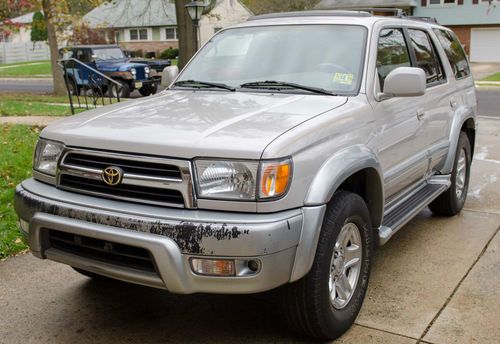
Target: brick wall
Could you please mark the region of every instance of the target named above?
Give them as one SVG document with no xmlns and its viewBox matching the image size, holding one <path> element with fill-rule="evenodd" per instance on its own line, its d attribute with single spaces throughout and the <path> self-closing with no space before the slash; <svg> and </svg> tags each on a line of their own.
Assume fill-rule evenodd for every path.
<svg viewBox="0 0 500 344">
<path fill-rule="evenodd" d="M 157 56 L 163 51 L 171 47 L 174 48 L 178 48 L 178 41 L 145 41 L 143 42 L 120 42 L 119 45 L 123 48 L 127 50 L 133 50 L 131 51 L 142 50 L 144 53 L 152 51 L 156 52 Z"/>
<path fill-rule="evenodd" d="M 467 55 L 471 54 L 470 53 L 470 42 L 471 30 L 472 26 L 449 26 L 449 28 L 453 30 L 458 37 L 460 41 L 464 47 Z"/>
<path fill-rule="evenodd" d="M 458 37 L 461 42 L 465 47 L 465 50 L 468 55 L 470 54 L 470 50 L 471 30 L 473 28 L 481 28 L 496 27 L 500 28 L 500 25 L 496 24 L 491 24 L 493 25 L 479 25 L 481 26 L 476 25 L 474 26 L 470 25 L 452 26 L 448 26 L 449 28 L 453 30 Z"/>
</svg>

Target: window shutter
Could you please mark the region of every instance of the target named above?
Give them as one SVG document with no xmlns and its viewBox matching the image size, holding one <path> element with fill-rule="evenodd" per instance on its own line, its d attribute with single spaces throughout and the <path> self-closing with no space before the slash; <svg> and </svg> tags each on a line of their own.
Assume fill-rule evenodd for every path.
<svg viewBox="0 0 500 344">
<path fill-rule="evenodd" d="M 427 6 L 427 0 L 421 0 L 421 6 L 423 7 Z"/>
<path fill-rule="evenodd" d="M 473 0 L 472 3 L 474 4 L 478 4 L 478 0 Z"/>
</svg>

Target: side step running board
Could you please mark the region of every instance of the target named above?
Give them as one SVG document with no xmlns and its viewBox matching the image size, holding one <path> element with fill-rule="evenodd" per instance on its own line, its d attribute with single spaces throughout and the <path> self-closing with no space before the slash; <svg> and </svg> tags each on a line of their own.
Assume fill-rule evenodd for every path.
<svg viewBox="0 0 500 344">
<path fill-rule="evenodd" d="M 400 229 L 430 203 L 442 193 L 450 187 L 450 176 L 438 175 L 440 176 L 434 176 L 411 192 L 394 205 L 390 207 L 384 215 L 383 223 L 379 230 L 379 245 L 383 245 Z"/>
</svg>

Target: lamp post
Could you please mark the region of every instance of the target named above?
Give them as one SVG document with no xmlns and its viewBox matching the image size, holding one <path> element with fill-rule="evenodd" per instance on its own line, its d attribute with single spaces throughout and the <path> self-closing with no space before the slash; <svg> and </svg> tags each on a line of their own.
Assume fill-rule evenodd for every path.
<svg viewBox="0 0 500 344">
<path fill-rule="evenodd" d="M 206 6 L 204 1 L 191 1 L 191 2 L 185 5 L 189 15 L 193 22 L 194 34 L 194 44 L 195 50 L 194 48 L 195 53 L 197 51 L 199 47 L 199 42 L 198 44 L 199 38 L 198 39 L 199 33 L 199 21 Z"/>
</svg>

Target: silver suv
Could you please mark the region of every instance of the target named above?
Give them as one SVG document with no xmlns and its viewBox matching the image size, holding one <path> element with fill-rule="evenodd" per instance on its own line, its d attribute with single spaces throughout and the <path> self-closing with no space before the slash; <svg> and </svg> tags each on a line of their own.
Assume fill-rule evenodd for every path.
<svg viewBox="0 0 500 344">
<path fill-rule="evenodd" d="M 334 339 L 346 331 L 356 318 L 365 296 L 375 247 L 385 243 L 427 205 L 436 214 L 450 216 L 459 213 L 466 199 L 475 137 L 476 98 L 473 79 L 461 44 L 451 30 L 422 20 L 374 16 L 366 12 L 332 12 L 288 13 L 262 16 L 218 32 L 197 54 L 166 91 L 146 99 L 112 105 L 58 121 L 43 130 L 34 155 L 33 177 L 17 187 L 14 203 L 33 255 L 68 264 L 83 274 L 96 278 L 104 276 L 179 293 L 254 293 L 280 288 L 285 314 L 293 328 L 315 338 Z M 165 75 L 174 75 L 173 66 Z"/>
</svg>

